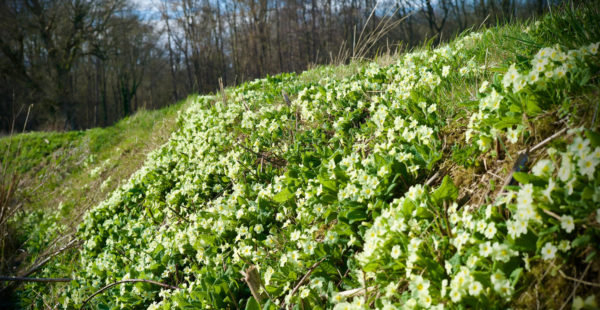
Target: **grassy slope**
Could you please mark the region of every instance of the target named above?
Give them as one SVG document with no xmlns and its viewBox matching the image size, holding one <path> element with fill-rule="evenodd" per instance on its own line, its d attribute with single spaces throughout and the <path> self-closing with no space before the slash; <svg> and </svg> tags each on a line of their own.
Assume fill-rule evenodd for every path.
<svg viewBox="0 0 600 310">
<path fill-rule="evenodd" d="M 9 257 L 8 264 L 17 267 L 10 272 L 18 275 L 66 243 L 64 236 L 72 235 L 84 212 L 101 201 L 135 171 L 139 169 L 149 152 L 157 148 L 168 140 L 176 124 L 177 113 L 185 104 L 179 103 L 163 109 L 154 111 L 140 111 L 112 126 L 81 131 L 60 133 L 50 132 L 35 132 L 0 138 L 0 151 L 8 166 L 15 169 L 20 180 L 15 200 L 23 205 L 20 212 L 14 218 L 8 247 L 12 246 L 24 250 L 17 256 Z"/>
<path fill-rule="evenodd" d="M 420 123 L 432 127 L 436 136 L 427 152 L 418 151 L 421 168 L 412 174 L 405 173 L 404 185 L 394 185 L 395 179 L 382 181 L 393 191 L 378 196 L 382 202 L 373 201 L 366 212 L 359 206 L 329 197 L 325 215 L 307 222 L 300 217 L 290 216 L 286 224 L 274 219 L 276 213 L 315 214 L 290 199 L 290 191 L 273 189 L 265 184 L 281 184 L 279 176 L 284 175 L 285 185 L 291 192 L 313 193 L 315 189 L 309 181 L 319 174 L 318 182 L 333 188 L 331 179 L 321 177 L 325 164 L 332 158 L 339 163 L 341 157 L 354 153 L 352 145 L 365 145 L 361 156 L 368 158 L 378 140 L 368 139 L 375 135 L 374 112 L 354 113 L 356 100 L 372 100 L 374 89 L 355 95 L 339 107 L 326 101 L 317 102 L 332 86 L 349 84 L 340 80 L 347 74 L 353 74 L 350 81 L 389 82 L 394 79 L 385 75 L 387 67 L 372 76 L 369 63 L 340 68 L 317 68 L 298 77 L 284 75 L 228 90 L 229 107 L 220 106 L 220 97 L 200 98 L 185 115 L 173 139 L 150 160 L 143 171 L 90 214 L 79 236 L 87 241 L 81 261 L 60 261 L 43 272 L 49 277 L 72 271 L 80 286 L 43 291 L 46 286 L 30 285 L 23 296 L 42 307 L 44 302 L 77 305 L 101 285 L 127 277 L 151 278 L 174 285 L 191 284 L 189 292 L 160 293 L 154 286 L 123 285 L 121 291 L 113 289 L 96 298 L 95 305 L 147 306 L 153 301 L 162 301 L 163 307 L 212 305 L 234 308 L 238 302 L 246 303 L 252 295 L 237 273 L 248 267 L 247 260 L 260 265 L 263 276 L 268 265 L 276 269 L 275 275 L 267 291 L 281 302 L 300 276 L 323 255 L 328 259 L 313 272 L 313 281 L 324 278 L 330 286 L 320 291 L 315 288 L 304 301 L 292 299 L 303 307 L 330 306 L 333 292 L 362 286 L 361 274 L 347 273 L 361 263 L 366 271 L 374 267 L 354 258 L 364 250 L 360 240 L 367 240 L 367 230 L 376 218 L 413 185 L 424 183 L 437 171 L 452 178 L 460 189 L 454 199 L 461 205 L 478 207 L 494 201 L 520 150 L 533 146 L 560 129 L 566 113 L 569 127 L 587 126 L 598 129 L 591 121 L 598 98 L 597 57 L 591 65 L 592 75 L 580 86 L 569 86 L 555 94 L 539 92 L 550 99 L 536 99 L 547 110 L 530 112 L 531 119 L 523 119 L 523 126 L 530 126 L 515 145 L 499 142 L 485 153 L 463 139 L 469 118 L 478 108 L 481 81 L 493 81 L 496 75 L 505 73 L 511 62 L 526 67 L 534 54 L 542 47 L 556 44 L 573 49 L 600 39 L 593 21 L 576 21 L 567 16 L 548 19 L 529 35 L 522 30 L 534 24 L 514 24 L 485 31 L 480 40 L 464 40 L 466 55 L 453 63 L 453 71 L 434 92 L 409 99 L 408 106 Z M 550 264 L 536 256 L 531 271 L 524 276 L 509 274 L 518 289 L 507 304 L 492 293 L 486 300 L 465 299 L 466 306 L 483 307 L 486 302 L 499 307 L 510 305 L 525 309 L 536 304 L 558 308 L 571 298 L 572 283 L 557 275 L 556 262 L 569 271 L 582 260 L 571 256 Z M 294 249 L 294 229 L 302 231 L 308 227 L 315 228 L 310 232 L 319 244 L 330 231 L 337 233 L 336 241 L 320 243 L 315 254 L 302 256 L 303 264 L 278 270 L 279 262 L 269 256 Z M 260 117 L 274 119 L 284 115 L 288 118 L 279 134 L 270 135 L 240 127 L 240 115 L 265 109 Z M 314 120 L 293 121 L 300 113 L 287 108 L 280 91 L 285 90 L 294 102 L 302 92 L 308 92 L 317 105 L 312 112 L 325 111 Z M 216 245 L 236 247 L 243 251 L 245 245 L 251 245 L 250 251 L 265 247 L 264 236 L 256 226 L 260 224 L 274 235 L 279 248 L 265 257 L 258 252 L 240 261 L 228 250 L 216 251 Z M 216 237 L 214 224 L 201 222 L 202 218 L 220 218 L 215 206 L 225 207 L 223 218 L 231 225 L 223 236 Z M 400 280 L 399 306 L 410 297 L 396 269 L 387 269 L 394 264 L 377 267 Z M 414 112 L 420 99 L 437 105 L 438 111 L 422 118 Z M 224 203 L 231 195 L 231 178 L 246 186 L 238 201 Z M 254 229 L 252 241 L 233 241 L 239 226 Z M 529 165 L 546 154 L 546 147 L 530 154 Z M 227 165 L 240 164 L 237 176 L 226 175 Z M 386 292 L 378 285 L 379 294 L 373 293 L 364 298 L 374 302 Z M 246 212 L 241 218 L 227 213 L 229 207 Z M 456 71 L 461 67 L 471 65 L 474 69 L 464 76 Z M 549 144 L 561 150 L 569 140 L 559 140 Z M 368 283 L 387 283 L 384 273 Z M 568 22 L 584 28 L 565 32 Z M 265 187 L 269 188 L 268 199 L 257 198 Z M 341 116 L 347 119 L 337 128 L 331 124 Z M 316 80 L 319 76 L 337 77 L 334 81 Z M 333 184 L 346 182 L 346 176 L 341 174 Z M 433 189 L 441 184 L 441 178 L 433 178 Z M 433 271 L 424 268 L 422 272 L 434 279 Z M 432 291 L 439 290 L 440 283 L 432 283 Z M 31 294 L 36 290 L 45 292 L 43 297 Z M 358 238 L 359 243 L 352 245 L 349 237 Z M 231 156 L 238 156 L 237 160 L 229 161 Z M 155 240 L 162 243 L 157 250 Z"/>
</svg>

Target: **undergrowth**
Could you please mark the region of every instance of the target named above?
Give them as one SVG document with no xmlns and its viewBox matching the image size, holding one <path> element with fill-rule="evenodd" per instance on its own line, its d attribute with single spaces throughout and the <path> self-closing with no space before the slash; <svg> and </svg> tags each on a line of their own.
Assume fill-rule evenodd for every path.
<svg viewBox="0 0 600 310">
<path fill-rule="evenodd" d="M 253 81 L 214 95 L 191 97 L 189 108 L 179 116 L 177 128 L 167 143 L 152 152 L 141 169 L 85 215 L 75 234 L 81 245 L 78 255 L 61 255 L 38 274 L 47 277 L 71 275 L 73 281 L 51 288 L 46 284 L 27 284 L 19 293 L 23 304 L 102 308 L 356 309 L 475 308 L 591 308 L 597 307 L 600 231 L 600 168 L 600 133 L 597 119 L 599 75 L 600 15 L 596 1 L 573 9 L 567 6 L 538 20 L 467 32 L 449 44 L 398 55 L 395 61 L 356 63 L 342 67 L 321 66 L 303 74 L 282 74 Z M 90 173 L 101 174 L 112 165 L 101 161 Z M 103 146 L 108 134 L 94 137 Z M 40 220 L 30 219 L 32 227 Z"/>
<path fill-rule="evenodd" d="M 71 246 L 78 244 L 71 243 L 75 229 L 85 211 L 102 200 L 125 179 L 142 165 L 145 154 L 158 147 L 168 139 L 175 124 L 176 116 L 184 103 L 180 103 L 158 111 L 140 111 L 110 127 L 62 133 L 54 132 L 36 132 L 14 135 L 0 139 L 0 151 L 3 155 L 2 180 L 12 183 L 12 195 L 7 204 L 13 208 L 18 207 L 18 212 L 13 212 L 2 221 L 8 231 L 3 239 L 10 243 L 2 245 L 2 275 L 23 276 L 39 263 L 67 245 L 66 255 L 57 256 L 58 262 L 70 263 L 77 257 Z M 8 304 L 0 303 L 0 307 L 14 307 L 11 296 L 14 283 L 0 286 L 1 299 Z M 39 302 L 30 304 L 36 308 L 48 308 L 40 297 Z M 64 274 L 71 270 L 60 269 Z M 23 306 L 30 303 L 24 301 Z"/>
</svg>

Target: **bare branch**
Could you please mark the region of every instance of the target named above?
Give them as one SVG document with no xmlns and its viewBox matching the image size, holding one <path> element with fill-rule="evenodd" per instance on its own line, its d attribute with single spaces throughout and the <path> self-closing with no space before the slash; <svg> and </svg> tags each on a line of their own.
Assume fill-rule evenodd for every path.
<svg viewBox="0 0 600 310">
<path fill-rule="evenodd" d="M 148 283 L 160 286 L 166 288 L 174 290 L 182 289 L 179 287 L 170 285 L 155 281 L 151 280 L 143 279 L 126 279 L 124 280 L 118 281 L 107 285 L 104 287 L 100 289 L 87 298 L 82 304 L 81 308 L 83 308 L 91 299 L 105 291 L 110 288 L 117 285 L 127 283 L 134 283 L 139 282 Z"/>
</svg>

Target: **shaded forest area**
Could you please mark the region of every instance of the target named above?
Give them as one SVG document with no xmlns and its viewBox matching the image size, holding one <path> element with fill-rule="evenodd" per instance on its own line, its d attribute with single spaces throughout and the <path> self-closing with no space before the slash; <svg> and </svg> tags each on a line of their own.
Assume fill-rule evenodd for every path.
<svg viewBox="0 0 600 310">
<path fill-rule="evenodd" d="M 542 13 L 549 6 L 545 0 L 474 0 L 470 1 L 450 0 L 379 0 L 153 0 L 151 9 L 139 7 L 139 3 L 127 0 L 0 0 L 0 133 L 10 132 L 12 128 L 22 128 L 26 121 L 28 106 L 33 105 L 27 120 L 27 130 L 70 130 L 109 125 L 139 109 L 154 109 L 168 105 L 192 93 L 205 93 L 219 89 L 221 80 L 224 85 L 232 85 L 269 74 L 301 71 L 314 64 L 344 63 L 357 58 L 370 58 L 376 55 L 412 47 L 428 39 L 435 45 L 472 26 L 501 23 Z"/>
</svg>

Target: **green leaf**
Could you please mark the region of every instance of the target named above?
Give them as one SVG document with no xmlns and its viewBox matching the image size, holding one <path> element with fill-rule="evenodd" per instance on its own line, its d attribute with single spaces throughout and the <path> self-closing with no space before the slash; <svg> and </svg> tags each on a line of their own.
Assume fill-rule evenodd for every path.
<svg viewBox="0 0 600 310">
<path fill-rule="evenodd" d="M 590 74 L 589 70 L 585 70 L 582 77 L 579 80 L 579 85 L 582 86 L 586 85 L 590 79 Z"/>
<path fill-rule="evenodd" d="M 373 272 L 379 269 L 380 265 L 378 262 L 371 262 L 369 263 L 363 267 L 363 270 L 366 272 Z"/>
<path fill-rule="evenodd" d="M 514 249 L 520 251 L 535 251 L 536 249 L 536 242 L 538 238 L 530 229 L 527 233 L 521 236 L 514 241 Z M 540 234 L 541 237 L 543 233 L 550 233 L 545 231 L 541 233 Z M 559 227 L 557 226 L 551 226 L 554 227 Z"/>
<path fill-rule="evenodd" d="M 575 247 L 580 247 L 588 245 L 590 243 L 590 239 L 591 239 L 589 235 L 583 235 L 578 237 L 572 242 L 572 246 Z"/>
<path fill-rule="evenodd" d="M 245 309 L 248 310 L 261 310 L 261 308 L 258 302 L 252 297 L 250 297 L 247 301 Z"/>
<path fill-rule="evenodd" d="M 531 179 L 530 175 L 526 173 L 522 172 L 514 172 L 512 176 L 515 180 L 516 180 L 521 184 L 529 184 Z"/>
<path fill-rule="evenodd" d="M 584 200 L 589 200 L 593 199 L 594 193 L 595 195 L 595 190 L 589 187 L 585 187 L 581 195 L 581 198 Z"/>
<path fill-rule="evenodd" d="M 367 219 L 366 208 L 363 206 L 358 206 L 349 210 L 345 215 L 345 216 L 348 220 L 348 224 L 352 224 L 358 221 L 363 221 Z"/>
<path fill-rule="evenodd" d="M 593 147 L 597 147 L 600 146 L 600 135 L 590 130 L 586 130 L 585 135 L 586 133 L 586 135 L 590 141 Z"/>
<path fill-rule="evenodd" d="M 592 262 L 592 261 L 596 256 L 597 252 L 595 251 L 593 251 L 587 255 L 585 259 L 586 264 L 587 263 Z"/>
<path fill-rule="evenodd" d="M 432 197 L 435 201 L 440 202 L 444 200 L 456 200 L 458 196 L 458 189 L 455 185 L 450 177 L 446 175 L 443 179 L 441 185 L 432 193 Z"/>
<path fill-rule="evenodd" d="M 320 174 L 319 176 L 318 174 L 318 179 L 323 186 L 324 188 L 328 189 L 333 192 L 337 192 L 336 182 L 328 178 L 329 177 L 322 174 Z"/>
<path fill-rule="evenodd" d="M 445 273 L 445 271 L 443 267 L 438 263 L 432 259 L 427 257 L 421 257 L 419 261 L 423 263 L 427 269 L 432 278 L 442 277 Z"/>
<path fill-rule="evenodd" d="M 268 299 L 264 305 L 263 304 L 263 309 L 266 310 L 274 310 L 278 309 L 276 305 L 269 299 L 269 301 Z"/>
<path fill-rule="evenodd" d="M 532 100 L 527 100 L 526 105 L 526 110 L 528 115 L 533 116 L 534 116 L 542 112 L 543 110 Z"/>
<path fill-rule="evenodd" d="M 516 113 L 520 113 L 522 112 L 522 108 L 518 105 L 513 103 L 509 107 L 509 111 L 512 112 Z"/>
<path fill-rule="evenodd" d="M 293 194 L 288 188 L 284 188 L 284 189 L 273 197 L 273 201 L 280 203 L 286 202 L 287 201 L 294 196 L 294 192 Z"/>
<path fill-rule="evenodd" d="M 555 225 L 552 226 L 540 232 L 539 235 L 541 237 L 548 234 L 553 233 L 559 230 L 559 226 Z"/>
<path fill-rule="evenodd" d="M 522 268 L 517 268 L 511 273 L 510 278 L 511 283 L 513 287 L 514 287 L 520 278 L 522 274 L 523 270 Z"/>
</svg>

